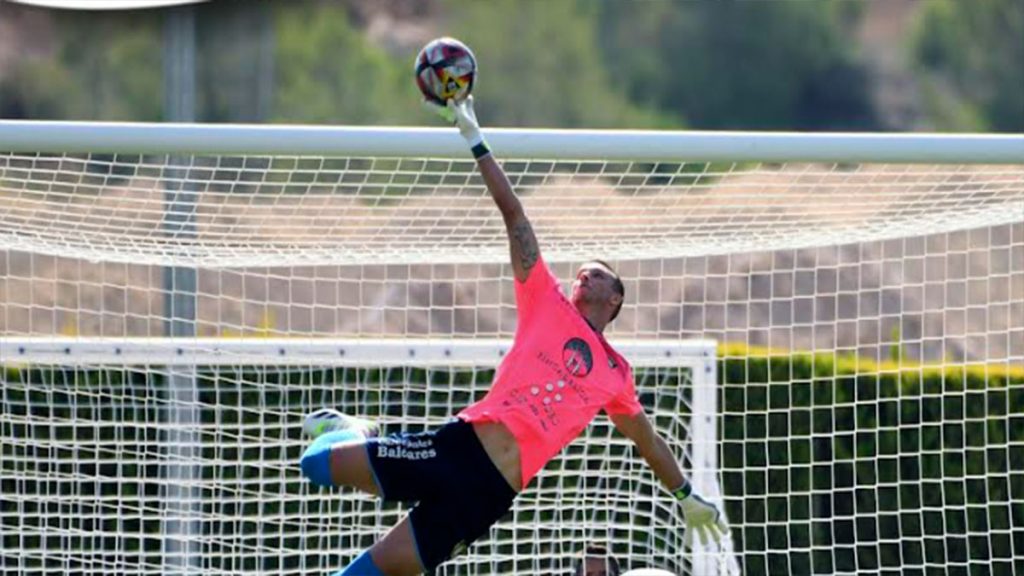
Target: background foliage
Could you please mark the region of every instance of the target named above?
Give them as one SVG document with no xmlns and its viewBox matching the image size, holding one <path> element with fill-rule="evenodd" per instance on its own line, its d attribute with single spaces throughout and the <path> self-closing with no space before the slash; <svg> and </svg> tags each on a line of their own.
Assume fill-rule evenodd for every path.
<svg viewBox="0 0 1024 576">
<path fill-rule="evenodd" d="M 929 75 L 927 97 L 932 113 L 946 122 L 958 124 L 964 127 L 1024 132 L 1024 4 L 1015 0 L 978 0 L 968 3 L 951 0 L 932 0 L 925 3 L 914 37 L 915 62 Z"/>
<path fill-rule="evenodd" d="M 911 86 L 902 100 L 917 111 L 917 125 L 894 125 L 880 83 L 884 79 L 863 32 L 872 2 L 633 2 L 626 0 L 499 0 L 484 3 L 467 0 L 344 2 L 258 0 L 250 2 L 214 2 L 197 5 L 197 121 L 258 121 L 351 124 L 428 124 L 437 122 L 419 109 L 410 71 L 413 57 L 424 40 L 441 35 L 459 36 L 473 47 L 481 63 L 478 106 L 483 123 L 510 126 L 839 130 L 914 129 L 1024 131 L 1024 5 L 1014 0 L 897 0 L 914 11 L 911 23 L 892 46 L 872 48 L 903 62 L 901 83 Z M 24 32 L 50 48 L 14 54 L 0 70 L 0 118 L 155 120 L 162 119 L 162 10 L 110 13 L 65 12 L 9 6 L 0 7 L 0 21 L 18 11 L 50 24 L 49 33 Z"/>
</svg>

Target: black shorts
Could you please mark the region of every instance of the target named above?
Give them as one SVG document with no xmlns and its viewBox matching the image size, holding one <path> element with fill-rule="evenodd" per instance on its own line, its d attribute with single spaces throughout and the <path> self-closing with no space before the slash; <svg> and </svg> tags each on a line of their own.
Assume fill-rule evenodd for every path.
<svg viewBox="0 0 1024 576">
<path fill-rule="evenodd" d="M 486 534 L 490 527 L 509 511 L 516 494 L 488 456 L 470 424 L 457 419 L 437 429 L 414 434 L 404 433 L 368 439 L 367 451 L 372 469 L 383 500 L 418 502 L 409 514 L 420 559 L 427 570 L 432 570 L 446 560 L 460 553 L 473 542 Z"/>
</svg>

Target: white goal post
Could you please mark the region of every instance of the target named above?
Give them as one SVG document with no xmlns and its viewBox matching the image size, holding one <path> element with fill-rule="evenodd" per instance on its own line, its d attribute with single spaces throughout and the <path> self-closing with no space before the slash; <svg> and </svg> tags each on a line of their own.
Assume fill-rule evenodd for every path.
<svg viewBox="0 0 1024 576">
<path fill-rule="evenodd" d="M 271 567 L 290 573 L 317 566 L 326 572 L 332 558 L 352 559 L 397 521 L 402 508 L 350 491 L 328 493 L 312 487 L 297 473 L 296 460 L 309 440 L 300 435 L 302 413 L 314 406 L 331 406 L 378 420 L 385 433 L 439 425 L 488 390 L 491 375 L 512 344 L 503 340 L 260 339 L 184 338 L 0 338 L 0 359 L 23 370 L 6 377 L 4 478 L 21 489 L 3 494 L 7 513 L 33 517 L 21 527 L 18 568 L 27 572 L 61 565 L 70 570 L 132 568 L 133 573 L 226 573 Z M 701 546 L 683 553 L 681 513 L 622 437 L 613 434 L 604 418 L 535 479 L 533 487 L 516 500 L 510 521 L 495 527 L 484 543 L 446 565 L 442 573 L 541 573 L 569 569 L 566 559 L 579 553 L 580 543 L 601 543 L 634 561 L 702 574 L 738 572 L 728 546 Z M 716 345 L 713 341 L 621 341 L 617 348 L 633 362 L 640 397 L 700 493 L 722 505 L 717 475 Z M 93 533 L 67 533 L 61 550 L 41 545 L 68 517 L 104 527 Z M 195 381 L 194 397 L 185 403 L 167 381 L 184 372 Z M 124 517 L 141 517 L 161 522 L 160 531 L 125 530 Z M 293 533 L 302 534 L 307 543 L 289 551 L 284 544 Z M 226 512 L 235 508 L 261 510 L 257 517 Z M 147 460 L 160 467 L 160 472 L 139 473 Z M 92 482 L 110 483 L 101 495 L 91 492 Z M 256 554 L 260 562 L 233 555 L 231 550 Z M 43 493 L 52 503 L 44 509 L 37 500 Z M 243 525 L 252 523 L 257 533 L 247 535 Z"/>
<path fill-rule="evenodd" d="M 515 515 L 439 574 L 567 573 L 587 544 L 607 544 L 627 568 L 663 568 L 682 574 L 1012 572 L 1024 563 L 1020 545 L 1024 449 L 1024 135 L 820 134 L 491 129 L 484 133 L 528 211 L 545 259 L 563 282 L 592 257 L 609 261 L 626 283 L 626 304 L 606 335 L 636 367 L 641 399 L 701 490 L 723 506 L 733 529 L 724 547 L 683 551 L 681 519 L 648 470 L 602 416 L 548 468 L 518 502 Z M 0 121 L 0 571 L 20 575 L 55 569 L 67 572 L 321 574 L 339 568 L 398 519 L 401 510 L 352 493 L 312 492 L 297 471 L 302 413 L 328 405 L 382 418 L 387 429 L 415 429 L 444 420 L 485 391 L 517 321 L 505 229 L 464 144 L 453 129 L 88 123 Z"/>
<path fill-rule="evenodd" d="M 139 264 L 225 266 L 452 263 L 505 261 L 507 249 L 504 231 L 458 135 L 453 130 L 416 128 L 351 128 L 0 121 L 0 146 L 13 152 L 0 165 L 11 197 L 0 234 L 0 247 Z M 534 226 L 544 233 L 550 261 L 581 260 L 602 253 L 609 259 L 645 259 L 714 254 L 868 241 L 1018 221 L 1013 209 L 1024 137 L 969 135 L 787 134 L 520 130 L 486 130 L 486 135 L 530 209 Z M 118 193 L 110 201 L 94 197 L 102 189 Z M 972 164 L 1002 166 L 980 175 Z M 714 189 L 715 197 L 702 199 L 700 192 Z M 921 202 L 920 194 L 934 196 L 933 202 Z"/>
</svg>

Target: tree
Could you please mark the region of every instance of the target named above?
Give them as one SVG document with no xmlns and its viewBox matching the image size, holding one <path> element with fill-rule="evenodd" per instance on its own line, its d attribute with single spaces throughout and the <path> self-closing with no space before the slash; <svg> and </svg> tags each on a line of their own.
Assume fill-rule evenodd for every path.
<svg viewBox="0 0 1024 576">
<path fill-rule="evenodd" d="M 132 11 L 115 13 L 83 13 L 59 12 L 56 17 L 59 34 L 59 46 L 50 57 L 23 61 L 14 71 L 3 91 L 4 111 L 13 111 L 26 118 L 156 121 L 160 119 L 162 108 L 161 88 L 162 84 L 159 19 L 151 12 Z"/>
<path fill-rule="evenodd" d="M 950 0 L 931 0 L 923 4 L 912 45 L 914 57 L 921 69 L 931 75 L 926 83 L 933 113 L 937 115 L 939 127 L 949 129 L 982 129 L 1019 132 L 1024 131 L 1024 5 L 1018 0 L 973 0 L 969 3 Z"/>
<path fill-rule="evenodd" d="M 644 3 L 641 10 L 636 3 L 607 0 L 601 3 L 601 49 L 614 77 L 623 82 L 633 100 L 650 104 L 686 117 L 694 127 L 705 129 L 864 129 L 876 127 L 864 70 L 851 49 L 851 34 L 860 9 L 849 3 L 813 2 L 680 2 Z"/>
<path fill-rule="evenodd" d="M 502 0 L 486 2 L 467 0 L 450 0 L 446 6 L 450 19 L 445 29 L 471 47 L 477 57 L 480 71 L 475 91 L 479 96 L 477 111 L 485 125 L 565 127 L 675 127 L 682 124 L 677 115 L 646 110 L 630 101 L 617 78 L 609 74 L 596 41 L 598 11 L 587 1 Z"/>
<path fill-rule="evenodd" d="M 281 6 L 275 16 L 276 38 L 276 89 L 273 119 L 286 122 L 342 124 L 401 124 L 420 117 L 417 92 L 411 70 L 412 55 L 407 62 L 403 62 L 367 42 L 362 33 L 352 27 L 344 6 L 322 3 L 289 4 Z"/>
</svg>

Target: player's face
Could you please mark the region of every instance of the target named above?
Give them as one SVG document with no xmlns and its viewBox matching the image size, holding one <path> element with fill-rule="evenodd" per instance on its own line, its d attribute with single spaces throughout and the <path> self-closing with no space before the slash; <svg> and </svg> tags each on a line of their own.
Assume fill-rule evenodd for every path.
<svg viewBox="0 0 1024 576">
<path fill-rule="evenodd" d="M 572 285 L 572 301 L 578 306 L 584 303 L 591 305 L 609 301 L 612 297 L 617 295 L 614 289 L 615 276 L 608 268 L 595 262 L 583 265 L 578 271 L 575 280 Z"/>
</svg>

